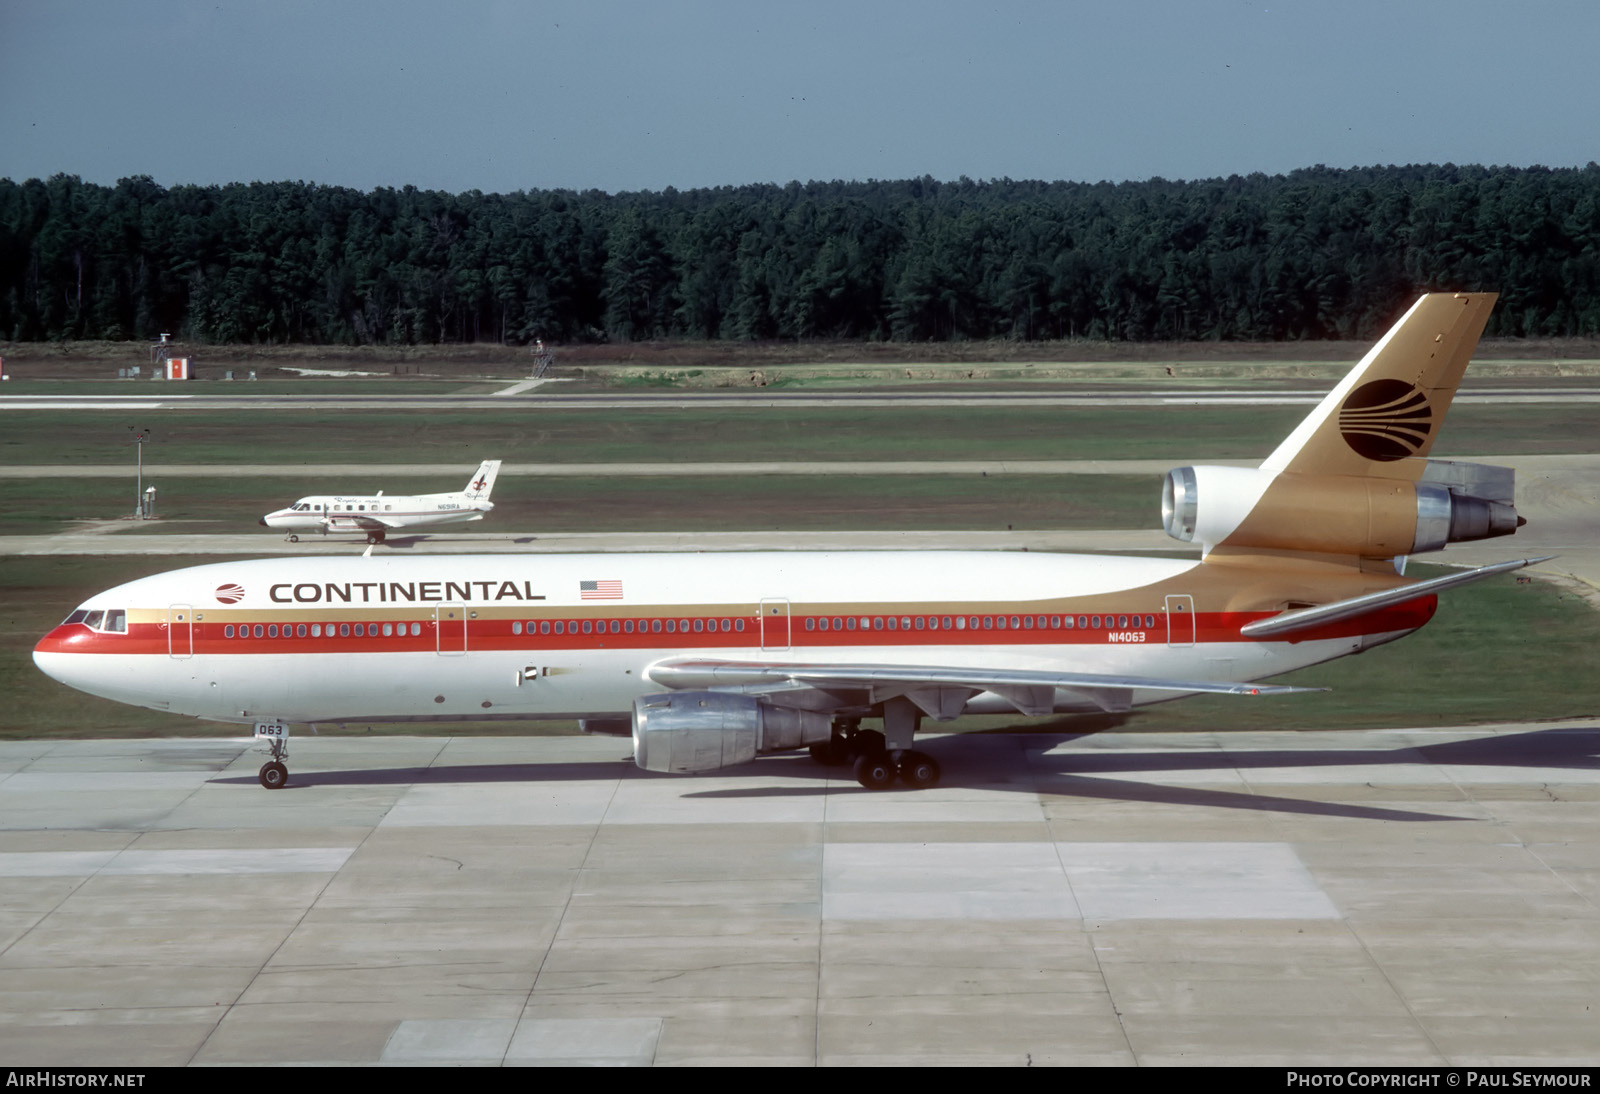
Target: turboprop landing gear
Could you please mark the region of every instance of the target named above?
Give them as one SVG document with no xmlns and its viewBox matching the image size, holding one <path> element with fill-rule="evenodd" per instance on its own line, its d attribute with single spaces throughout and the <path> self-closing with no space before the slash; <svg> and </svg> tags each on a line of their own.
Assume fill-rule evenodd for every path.
<svg viewBox="0 0 1600 1094">
<path fill-rule="evenodd" d="M 288 782 L 288 770 L 283 761 L 287 756 L 288 725 L 282 723 L 255 723 L 255 737 L 268 743 L 271 759 L 259 769 L 258 778 L 263 787 L 270 790 L 282 789 Z"/>
<path fill-rule="evenodd" d="M 286 538 L 288 542 L 295 543 L 299 543 L 299 538 L 297 534 L 289 534 Z"/>
<path fill-rule="evenodd" d="M 369 533 L 366 540 L 368 544 L 382 544 L 386 538 L 385 533 L 380 531 Z"/>
</svg>

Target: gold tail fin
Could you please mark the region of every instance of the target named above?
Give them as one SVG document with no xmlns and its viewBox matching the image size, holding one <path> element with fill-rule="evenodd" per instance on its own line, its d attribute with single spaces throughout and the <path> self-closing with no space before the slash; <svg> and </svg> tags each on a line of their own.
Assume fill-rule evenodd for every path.
<svg viewBox="0 0 1600 1094">
<path fill-rule="evenodd" d="M 1265 470 L 1303 474 L 1364 476 L 1416 480 L 1421 458 L 1429 453 L 1498 295 L 1493 293 L 1445 293 L 1424 295 L 1261 466 Z"/>
</svg>

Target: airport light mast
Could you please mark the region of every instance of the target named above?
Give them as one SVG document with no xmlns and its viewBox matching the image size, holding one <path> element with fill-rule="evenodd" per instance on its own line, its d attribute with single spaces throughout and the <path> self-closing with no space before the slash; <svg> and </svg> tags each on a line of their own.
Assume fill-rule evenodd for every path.
<svg viewBox="0 0 1600 1094">
<path fill-rule="evenodd" d="M 130 426 L 129 429 L 133 431 L 137 452 L 136 495 L 136 505 L 133 518 L 137 520 L 144 519 L 146 500 L 142 480 L 142 446 L 150 433 L 149 429 L 137 430 Z"/>
</svg>

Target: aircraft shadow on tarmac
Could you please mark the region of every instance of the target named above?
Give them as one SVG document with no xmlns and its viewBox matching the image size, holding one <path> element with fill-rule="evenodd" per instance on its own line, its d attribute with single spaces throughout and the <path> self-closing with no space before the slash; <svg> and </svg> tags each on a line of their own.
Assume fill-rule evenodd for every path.
<svg viewBox="0 0 1600 1094">
<path fill-rule="evenodd" d="M 408 550 L 421 545 L 438 544 L 451 538 L 434 534 L 412 534 L 403 536 L 389 535 L 379 546 L 390 549 Z M 511 542 L 515 544 L 526 544 L 536 542 L 538 537 L 531 535 L 512 537 Z"/>
<path fill-rule="evenodd" d="M 1224 769 L 1249 770 L 1412 765 L 1600 770 L 1600 727 L 1540 730 L 1389 749 L 1255 750 L 1212 749 L 1139 752 L 1053 752 L 1051 747 L 1087 736 L 1077 733 L 1025 735 L 1022 750 L 1006 750 L 974 733 L 928 741 L 923 748 L 945 762 L 944 788 L 997 790 L 1071 797 L 1389 821 L 1461 821 L 1459 816 L 1258 793 L 1100 777 Z M 847 769 L 822 767 L 803 755 L 762 758 L 761 766 L 730 769 L 734 773 L 782 775 L 789 783 L 781 786 L 723 786 L 697 790 L 720 777 L 654 776 L 634 767 L 619 742 L 618 760 L 562 763 L 445 765 L 293 773 L 285 790 L 334 787 L 578 781 L 616 779 L 670 779 L 682 785 L 687 799 L 786 799 L 837 793 L 871 793 L 850 782 Z M 220 784 L 255 784 L 254 776 L 237 775 L 210 780 Z M 795 786 L 792 780 L 803 780 L 814 785 Z"/>
</svg>

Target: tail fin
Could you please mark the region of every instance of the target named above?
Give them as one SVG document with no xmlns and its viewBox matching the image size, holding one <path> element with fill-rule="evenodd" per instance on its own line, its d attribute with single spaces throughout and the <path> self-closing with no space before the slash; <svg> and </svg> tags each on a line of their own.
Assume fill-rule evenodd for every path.
<svg viewBox="0 0 1600 1094">
<path fill-rule="evenodd" d="M 1408 458 L 1428 455 L 1498 295 L 1491 292 L 1423 295 L 1261 466 L 1269 471 L 1407 479 L 1417 478 L 1416 464 L 1404 465 Z"/>
<path fill-rule="evenodd" d="M 477 471 L 469 481 L 463 492 L 469 499 L 485 501 L 489 499 L 501 465 L 501 460 L 485 460 L 480 465 Z"/>
<path fill-rule="evenodd" d="M 1496 299 L 1493 293 L 1425 294 L 1257 469 L 1198 466 L 1170 471 L 1163 492 L 1163 518 L 1169 535 L 1200 543 L 1207 556 L 1216 548 L 1247 552 L 1267 550 L 1384 560 L 1442 548 L 1445 544 L 1512 534 L 1522 522 L 1514 508 L 1514 479 L 1510 469 L 1426 459 Z"/>
</svg>

